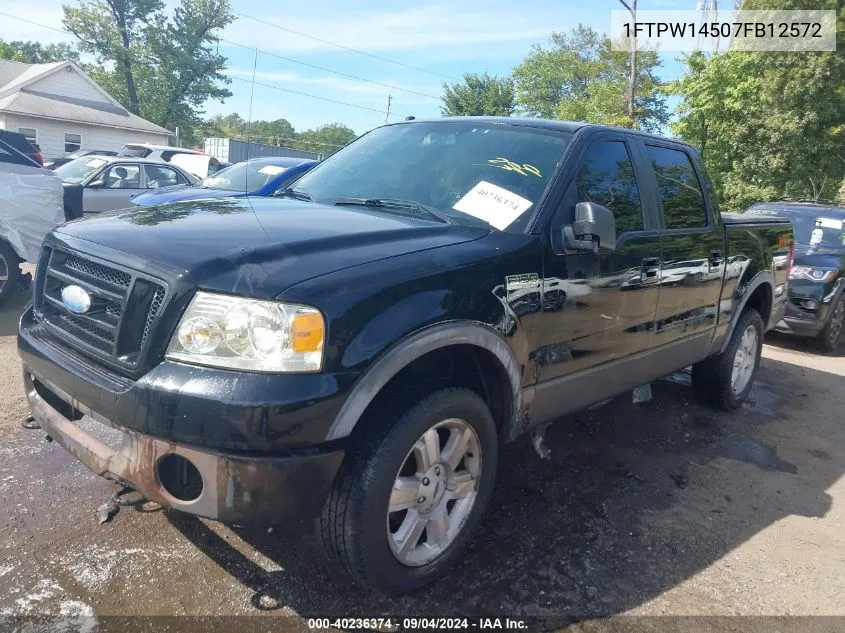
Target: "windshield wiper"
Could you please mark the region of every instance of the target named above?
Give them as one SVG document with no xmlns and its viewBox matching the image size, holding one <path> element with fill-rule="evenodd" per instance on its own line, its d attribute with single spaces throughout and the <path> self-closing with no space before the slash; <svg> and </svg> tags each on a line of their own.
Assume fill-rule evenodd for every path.
<svg viewBox="0 0 845 633">
<path fill-rule="evenodd" d="M 311 202 L 311 196 L 305 191 L 301 189 L 290 187 L 288 187 L 280 192 L 274 194 L 274 197 L 290 197 L 298 200 L 307 201 Z"/>
<path fill-rule="evenodd" d="M 415 201 L 409 200 L 382 198 L 351 198 L 340 198 L 334 201 L 335 206 L 348 205 L 357 205 L 369 207 L 391 209 L 404 209 L 423 212 L 437 220 L 444 223 L 450 224 L 451 222 L 445 215 Z"/>
</svg>

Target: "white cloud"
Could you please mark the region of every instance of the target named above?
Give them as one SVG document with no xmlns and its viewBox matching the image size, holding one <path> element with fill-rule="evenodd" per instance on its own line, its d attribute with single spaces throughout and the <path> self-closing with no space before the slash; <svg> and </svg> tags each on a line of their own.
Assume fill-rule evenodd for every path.
<svg viewBox="0 0 845 633">
<path fill-rule="evenodd" d="M 430 99 L 417 95 L 412 95 L 400 90 L 395 90 L 382 85 L 336 76 L 308 76 L 290 72 L 278 72 L 256 71 L 255 78 L 257 82 L 273 83 L 285 88 L 287 84 L 307 85 L 327 88 L 337 92 L 370 95 L 385 96 L 390 93 L 397 97 L 401 95 L 413 96 L 424 103 L 435 102 L 438 98 Z M 428 92 L 434 96 L 438 93 L 440 87 L 430 87 L 408 86 L 393 80 L 373 79 L 381 83 L 424 93 Z M 253 75 L 253 70 L 244 68 L 230 68 L 223 72 L 231 76 L 251 80 Z"/>
<path fill-rule="evenodd" d="M 285 16 L 285 20 L 262 18 L 258 21 L 243 16 L 227 28 L 224 37 L 240 44 L 251 44 L 267 50 L 282 51 L 338 51 L 338 47 L 273 27 L 273 23 L 348 47 L 370 52 L 426 49 L 432 47 L 454 47 L 467 48 L 510 41 L 546 39 L 551 31 L 549 24 L 560 23 L 563 17 L 562 11 L 555 11 L 556 15 L 544 15 L 543 22 L 538 22 L 536 13 L 515 11 L 510 7 L 491 7 L 465 8 L 442 5 L 429 5 L 397 10 L 363 11 L 357 6 L 352 12 L 338 8 L 323 11 L 318 19 L 309 8 L 309 17 Z M 244 14 L 257 17 L 261 15 L 256 8 L 254 14 L 244 8 Z M 415 64 L 413 59 L 406 59 L 407 63 Z"/>
<path fill-rule="evenodd" d="M 7 40 L 27 40 L 38 41 L 43 44 L 63 42 L 70 42 L 75 39 L 69 34 L 61 31 L 63 13 L 61 5 L 57 0 L 29 0 L 25 3 L 0 3 L 0 10 L 19 19 L 0 16 L 0 39 Z M 45 28 L 36 24 L 41 24 L 51 28 Z"/>
</svg>

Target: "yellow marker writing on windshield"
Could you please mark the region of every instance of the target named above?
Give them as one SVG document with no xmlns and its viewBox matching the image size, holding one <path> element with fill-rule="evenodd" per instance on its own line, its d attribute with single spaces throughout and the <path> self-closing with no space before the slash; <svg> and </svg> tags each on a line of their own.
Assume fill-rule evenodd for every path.
<svg viewBox="0 0 845 633">
<path fill-rule="evenodd" d="M 514 171 L 522 175 L 532 174 L 538 177 L 542 177 L 540 170 L 536 167 L 527 163 L 520 164 L 503 157 L 499 157 L 489 160 L 488 162 L 499 168 L 510 171 Z"/>
</svg>

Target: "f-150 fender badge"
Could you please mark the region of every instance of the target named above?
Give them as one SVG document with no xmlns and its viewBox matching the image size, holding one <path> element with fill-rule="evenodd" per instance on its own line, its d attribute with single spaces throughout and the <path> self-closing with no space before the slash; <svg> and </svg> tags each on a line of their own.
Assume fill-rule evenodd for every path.
<svg viewBox="0 0 845 633">
<path fill-rule="evenodd" d="M 530 274 L 512 275 L 506 276 L 506 290 L 509 291 L 532 288 L 539 288 L 540 284 L 539 277 L 535 272 Z"/>
</svg>

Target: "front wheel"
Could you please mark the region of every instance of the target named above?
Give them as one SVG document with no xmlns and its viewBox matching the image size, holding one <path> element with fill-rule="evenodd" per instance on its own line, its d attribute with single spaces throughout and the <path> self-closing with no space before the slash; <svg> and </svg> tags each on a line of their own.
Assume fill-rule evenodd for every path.
<svg viewBox="0 0 845 633">
<path fill-rule="evenodd" d="M 831 309 L 827 322 L 817 338 L 817 342 L 820 348 L 825 352 L 830 353 L 835 351 L 840 341 L 845 321 L 845 296 L 841 295 Z"/>
<path fill-rule="evenodd" d="M 692 377 L 692 385 L 696 397 L 705 404 L 729 411 L 738 409 L 746 399 L 752 387 L 759 364 L 762 348 L 763 332 L 763 323 L 758 311 L 749 308 L 740 316 L 727 347 L 723 353 L 711 357 L 693 366 Z"/>
<path fill-rule="evenodd" d="M 475 392 L 451 387 L 432 393 L 394 419 L 386 416 L 358 438 L 337 479 L 319 521 L 322 540 L 329 553 L 353 578 L 386 594 L 399 595 L 414 591 L 444 576 L 463 554 L 479 524 L 490 499 L 497 465 L 498 440 L 494 420 L 486 404 Z"/>
</svg>

